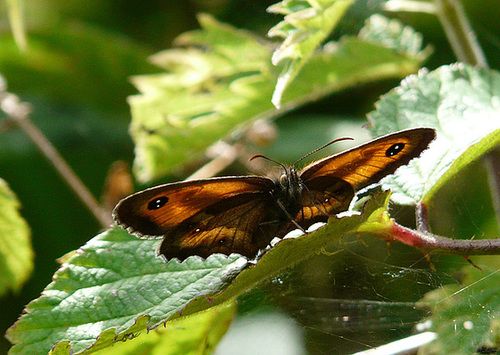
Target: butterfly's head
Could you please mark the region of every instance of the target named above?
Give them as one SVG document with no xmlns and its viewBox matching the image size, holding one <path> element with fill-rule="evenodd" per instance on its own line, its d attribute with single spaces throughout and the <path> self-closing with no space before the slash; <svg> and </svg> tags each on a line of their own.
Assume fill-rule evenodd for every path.
<svg viewBox="0 0 500 355">
<path fill-rule="evenodd" d="M 293 167 L 286 167 L 283 172 L 279 177 L 277 182 L 278 188 L 277 194 L 279 199 L 286 205 L 295 205 L 300 198 L 302 189 L 301 179 L 296 169 L 292 166 Z"/>
</svg>

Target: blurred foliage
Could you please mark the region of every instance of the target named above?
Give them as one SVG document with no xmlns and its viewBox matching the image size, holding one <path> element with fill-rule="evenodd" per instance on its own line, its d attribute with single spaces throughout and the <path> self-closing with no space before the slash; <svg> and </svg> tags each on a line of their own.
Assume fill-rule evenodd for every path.
<svg viewBox="0 0 500 355">
<path fill-rule="evenodd" d="M 7 12 L 1 13 L 0 54 L 0 73 L 8 80 L 9 90 L 33 105 L 32 120 L 49 138 L 96 196 L 101 194 L 107 170 L 114 160 L 124 159 L 131 163 L 133 158 L 133 145 L 127 131 L 130 115 L 126 97 L 137 92 L 129 82 L 130 76 L 158 72 L 146 59 L 149 55 L 169 47 L 173 39 L 181 33 L 198 28 L 197 13 L 205 12 L 238 28 L 246 28 L 262 36 L 282 19 L 265 11 L 274 1 L 209 0 L 127 2 L 106 0 L 94 1 L 24 1 L 27 48 L 24 53 L 17 47 L 9 27 Z M 417 301 L 427 291 L 451 280 L 465 262 L 457 257 L 441 257 L 432 259 L 439 273 L 432 272 L 418 250 L 394 244 L 388 254 L 384 242 L 366 239 L 369 249 L 354 238 L 344 246 L 350 251 L 334 257 L 319 256 L 301 264 L 287 274 L 244 298 L 242 309 L 252 309 L 258 303 L 272 304 L 287 309 L 287 302 L 275 295 L 310 296 L 332 298 L 372 298 L 384 301 Z M 57 267 L 56 258 L 78 248 L 99 231 L 99 226 L 24 135 L 17 129 L 1 124 L 0 176 L 8 182 L 23 206 L 21 212 L 31 228 L 36 257 L 35 268 L 30 280 L 19 293 L 4 296 L 1 300 L 4 311 L 0 326 L 1 333 L 14 323 L 27 303 L 37 297 L 50 280 Z M 351 87 L 286 115 L 277 121 L 279 136 L 276 145 L 267 150 L 272 157 L 292 161 L 332 138 L 358 135 L 365 115 L 378 97 L 396 85 L 397 80 L 388 80 Z M 433 230 L 449 237 L 469 238 L 473 235 L 490 238 L 498 233 L 491 211 L 491 201 L 483 167 L 478 163 L 454 176 L 454 182 L 437 192 L 433 207 L 441 213 L 433 223 Z M 500 3 L 495 0 L 463 0 L 465 9 L 492 68 L 500 68 L 500 21 Z M 398 19 L 421 33 L 425 44 L 431 44 L 435 50 L 425 65 L 431 69 L 456 61 L 439 24 L 434 15 L 413 13 L 384 13 Z M 310 352 L 333 351 L 342 352 L 359 350 L 354 343 L 376 345 L 408 333 L 371 330 L 361 335 L 347 334 L 352 341 L 337 345 L 340 338 L 335 332 L 306 330 Z M 336 40 L 345 35 L 357 34 L 369 16 L 381 10 L 377 7 L 382 1 L 356 1 L 341 20 L 330 38 Z M 397 210 L 398 219 L 410 226 L 413 217 L 411 211 Z M 0 351 L 5 353 L 10 346 L 6 340 L 1 340 Z M 244 173 L 240 165 L 229 167 L 229 172 Z M 318 133 L 310 134 L 309 127 Z"/>
</svg>

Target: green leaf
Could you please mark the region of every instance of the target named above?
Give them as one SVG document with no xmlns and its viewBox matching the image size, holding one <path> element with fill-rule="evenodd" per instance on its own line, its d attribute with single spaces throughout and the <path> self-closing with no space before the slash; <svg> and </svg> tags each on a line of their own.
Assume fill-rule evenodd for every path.
<svg viewBox="0 0 500 355">
<path fill-rule="evenodd" d="M 17 198 L 9 188 L 5 181 L 0 179 L 0 276 L 0 295 L 4 294 L 9 290 L 18 291 L 31 274 L 33 270 L 34 254 L 31 244 L 31 235 L 29 227 L 27 223 L 21 216 L 19 212 L 21 205 Z"/>
<path fill-rule="evenodd" d="M 430 330 L 438 333 L 438 339 L 422 348 L 419 353 L 426 354 L 474 354 L 480 349 L 500 349 L 500 268 L 484 268 L 480 270 L 470 266 L 463 269 L 464 278 L 460 284 L 444 286 L 427 294 L 421 302 L 430 305 L 433 314 L 430 319 L 432 323 Z"/>
<path fill-rule="evenodd" d="M 48 352 L 54 345 L 59 344 L 55 349 L 68 349 L 68 341 L 74 354 L 89 349 L 93 351 L 110 346 L 118 341 L 130 339 L 132 335 L 157 326 L 164 322 L 194 314 L 217 305 L 228 305 L 237 297 L 299 262 L 320 253 L 323 247 L 358 229 L 368 220 L 371 225 L 366 231 L 372 232 L 384 228 L 376 225 L 375 220 L 385 220 L 380 216 L 385 215 L 390 193 L 382 193 L 367 202 L 362 213 L 342 218 L 332 217 L 328 224 L 314 232 L 295 239 L 289 238 L 281 241 L 261 258 L 255 266 L 247 268 L 247 260 L 234 254 L 228 257 L 216 253 L 205 260 L 193 256 L 180 263 L 175 259 L 166 263 L 155 255 L 155 249 L 159 241 L 136 238 L 119 229 L 109 230 L 94 238 L 77 252 L 65 257 L 65 262 L 54 276 L 54 280 L 44 291 L 41 297 L 31 302 L 21 317 L 8 331 L 7 337 L 14 345 L 10 353 Z M 191 330 L 193 338 L 203 339 L 220 337 L 225 328 L 221 326 L 215 333 L 195 334 L 196 322 L 192 322 L 187 329 L 185 342 L 196 342 L 188 336 Z M 223 319 L 230 316 L 224 313 Z"/>
<path fill-rule="evenodd" d="M 56 26 L 46 26 L 30 31 L 29 45 L 24 52 L 19 51 L 16 43 L 8 36 L 0 37 L 0 72 L 5 76 L 11 91 L 19 94 L 30 93 L 42 94 L 61 102 L 74 102 L 104 109 L 108 112 L 123 114 L 127 108 L 125 98 L 134 92 L 134 88 L 128 83 L 129 76 L 139 73 L 151 73 L 153 68 L 145 59 L 152 53 L 134 42 L 114 33 L 74 21 L 68 22 L 57 21 Z"/>
<path fill-rule="evenodd" d="M 400 53 L 419 58 L 422 60 L 426 60 L 431 51 L 430 46 L 423 50 L 422 51 L 423 41 L 422 35 L 409 26 L 405 26 L 399 21 L 395 19 L 389 19 L 383 16 L 377 14 L 371 16 L 366 22 L 359 34 L 360 39 L 379 44 L 385 47 L 394 49 Z"/>
<path fill-rule="evenodd" d="M 166 69 L 169 73 L 136 77 L 133 81 L 142 94 L 130 98 L 132 113 L 131 134 L 136 145 L 135 173 L 138 179 L 143 182 L 158 178 L 179 168 L 187 162 L 198 159 L 211 144 L 226 137 L 233 131 L 244 128 L 256 120 L 263 118 L 273 118 L 308 102 L 314 101 L 338 91 L 367 82 L 393 77 L 403 77 L 417 70 L 420 64 L 419 60 L 378 45 L 350 37 L 343 39 L 332 51 L 332 46 L 316 52 L 312 55 L 284 94 L 281 109 L 277 110 L 270 102 L 279 71 L 271 63 L 271 45 L 245 32 L 217 22 L 206 14 L 199 17 L 202 30 L 185 33 L 177 42 L 189 48 L 168 50 L 153 57 L 155 63 Z"/>
<path fill-rule="evenodd" d="M 111 348 L 106 348 L 102 353 L 107 355 L 142 354 L 160 354 L 164 355 L 175 354 L 210 354 L 213 350 L 230 325 L 234 316 L 236 309 L 234 302 L 228 302 L 221 305 L 213 307 L 204 312 L 200 312 L 189 317 L 183 317 L 167 323 L 163 326 L 161 325 L 149 332 L 147 336 L 142 336 L 138 339 L 133 341 L 128 341 L 140 335 L 140 333 L 132 334 L 128 340 L 121 343 L 117 343 Z"/>
<path fill-rule="evenodd" d="M 22 0 L 6 0 L 8 10 L 9 20 L 13 34 L 15 40 L 17 45 L 21 50 L 25 50 L 27 46 L 26 33 L 22 14 L 24 5 Z"/>
<path fill-rule="evenodd" d="M 418 75 L 414 75 L 405 79 L 400 86 L 386 95 L 378 102 L 376 110 L 369 115 L 373 134 L 377 136 L 411 127 L 434 127 L 437 131 L 437 138 L 421 156 L 398 170 L 397 174 L 382 180 L 384 186 L 394 191 L 393 200 L 402 204 L 412 204 L 422 200 L 429 201 L 440 186 L 450 180 L 457 171 L 481 155 L 486 153 L 498 143 L 498 136 L 492 133 L 500 128 L 500 109 L 498 103 L 500 99 L 500 73 L 476 68 L 461 64 L 442 67 L 432 72 L 421 71 Z M 491 134 L 485 142 L 481 140 Z M 468 148 L 476 144 L 474 148 Z M 450 173 L 446 174 L 451 167 Z"/>
<path fill-rule="evenodd" d="M 269 12 L 285 15 L 284 21 L 272 28 L 268 33 L 269 37 L 278 36 L 286 39 L 273 54 L 272 61 L 274 65 L 284 64 L 284 68 L 279 76 L 272 99 L 273 104 L 279 108 L 281 104 L 283 93 L 315 51 L 329 35 L 353 2 L 352 0 L 285 0 L 268 8 Z"/>
<path fill-rule="evenodd" d="M 26 308 L 26 313 L 9 329 L 7 336 L 14 345 L 10 353 L 34 353 L 47 352 L 55 345 L 64 340 L 70 341 L 72 351 L 77 353 L 93 346 L 95 350 L 109 346 L 128 337 L 133 333 L 140 332 L 158 325 L 183 309 L 191 300 L 218 291 L 246 265 L 245 259 L 237 256 L 225 257 L 221 255 L 213 255 L 204 261 L 197 257 L 191 258 L 182 263 L 172 260 L 167 263 L 155 256 L 155 247 L 159 240 L 142 240 L 129 235 L 123 230 L 118 228 L 109 230 L 94 238 L 75 253 L 65 258 L 65 262 L 54 276 L 54 280 L 43 292 L 41 297 L 31 302 Z"/>
</svg>

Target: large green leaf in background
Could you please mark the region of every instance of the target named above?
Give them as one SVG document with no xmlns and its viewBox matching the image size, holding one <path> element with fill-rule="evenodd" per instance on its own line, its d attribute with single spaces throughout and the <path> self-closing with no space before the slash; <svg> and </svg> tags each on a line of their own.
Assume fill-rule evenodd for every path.
<svg viewBox="0 0 500 355">
<path fill-rule="evenodd" d="M 137 77 L 133 81 L 142 94 L 129 98 L 132 114 L 131 134 L 136 145 L 135 174 L 143 182 L 154 179 L 178 169 L 188 162 L 200 157 L 208 146 L 259 119 L 275 117 L 291 109 L 349 87 L 384 78 L 403 77 L 417 70 L 421 63 L 422 55 L 400 53 L 370 40 L 349 37 L 315 52 L 302 67 L 301 71 L 284 93 L 281 109 L 277 110 L 271 102 L 279 70 L 271 64 L 272 45 L 248 33 L 220 23 L 205 14 L 199 17 L 202 30 L 189 32 L 180 36 L 177 43 L 188 48 L 168 50 L 153 57 L 154 63 L 166 69 L 169 73 Z M 405 28 L 405 36 L 416 36 L 412 30 Z"/>
<path fill-rule="evenodd" d="M 0 179 L 0 282 L 0 295 L 4 294 L 9 290 L 18 291 L 31 274 L 33 269 L 34 255 L 31 243 L 31 232 L 26 222 L 21 216 L 19 212 L 21 205 L 17 198 L 9 188 L 5 181 Z"/>
</svg>

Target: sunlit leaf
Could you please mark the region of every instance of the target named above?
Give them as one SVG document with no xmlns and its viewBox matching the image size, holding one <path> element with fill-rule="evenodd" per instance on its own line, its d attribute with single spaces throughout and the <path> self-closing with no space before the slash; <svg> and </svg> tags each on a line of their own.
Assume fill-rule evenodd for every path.
<svg viewBox="0 0 500 355">
<path fill-rule="evenodd" d="M 22 217 L 19 212 L 21 205 L 17 198 L 4 181 L 0 179 L 0 279 L 0 295 L 4 294 L 9 290 L 18 291 L 31 274 L 33 269 L 34 253 L 31 244 L 31 232 L 26 222 Z"/>
<path fill-rule="evenodd" d="M 383 16 L 377 14 L 371 16 L 366 22 L 364 27 L 360 31 L 359 36 L 361 39 L 382 45 L 387 48 L 391 48 L 401 53 L 420 58 L 426 59 L 430 51 L 429 47 L 423 50 L 423 40 L 422 35 L 410 27 L 404 25 L 399 21 L 395 19 L 389 19 Z"/>
<path fill-rule="evenodd" d="M 352 3 L 352 0 L 285 0 L 268 8 L 269 12 L 285 15 L 284 20 L 270 30 L 268 34 L 271 37 L 276 36 L 283 37 L 284 41 L 273 54 L 272 61 L 274 65 L 284 64 L 284 67 L 278 78 L 272 101 L 276 107 L 280 107 L 283 93 L 320 44 L 327 38 Z"/>
<path fill-rule="evenodd" d="M 403 77 L 416 71 L 421 60 L 354 37 L 348 37 L 313 54 L 284 93 L 281 109 L 277 110 L 270 101 L 278 75 L 279 69 L 271 65 L 272 45 L 248 33 L 220 23 L 206 15 L 199 17 L 202 30 L 187 33 L 181 36 L 177 43 L 187 47 L 168 50 L 153 57 L 154 63 L 166 69 L 168 73 L 137 77 L 132 80 L 142 94 L 129 98 L 132 114 L 131 134 L 136 145 L 135 173 L 139 180 L 143 182 L 158 178 L 178 169 L 188 162 L 198 159 L 210 145 L 247 126 L 258 119 L 275 117 L 299 106 L 361 83 L 393 77 Z"/>
<path fill-rule="evenodd" d="M 439 68 L 432 72 L 422 71 L 418 74 L 406 78 L 399 87 L 393 90 L 378 102 L 377 109 L 369 115 L 375 136 L 411 127 L 434 127 L 437 131 L 437 138 L 423 154 L 408 165 L 399 169 L 397 174 L 384 180 L 384 185 L 394 191 L 393 200 L 403 204 L 411 204 L 424 199 L 429 200 L 440 186 L 452 178 L 452 174 L 445 174 L 461 155 L 466 153 L 454 167 L 453 174 L 479 156 L 489 151 L 498 141 L 498 136 L 493 134 L 485 143 L 480 141 L 500 127 L 500 73 L 490 70 L 476 69 L 466 65 L 458 64 Z M 478 142 L 482 143 L 474 148 L 467 150 Z"/>
<path fill-rule="evenodd" d="M 23 15 L 24 1 L 20 0 L 6 0 L 7 8 L 8 10 L 9 20 L 14 38 L 18 47 L 23 50 L 25 50 L 27 46 L 26 33 L 24 23 Z"/>
<path fill-rule="evenodd" d="M 69 341 L 73 352 L 79 352 L 92 346 L 94 350 L 106 347 L 126 338 L 130 338 L 130 334 L 145 331 L 160 324 L 179 312 L 192 300 L 217 291 L 226 285 L 246 264 L 246 260 L 236 256 L 228 257 L 213 255 L 203 262 L 200 258 L 190 258 L 183 263 L 173 260 L 167 263 L 155 256 L 155 247 L 159 240 L 142 240 L 129 235 L 123 229 L 114 229 L 105 232 L 91 240 L 76 253 L 66 258 L 64 263 L 54 276 L 54 280 L 43 292 L 41 297 L 31 302 L 26 308 L 26 312 L 7 333 L 14 346 L 11 353 L 34 353 L 47 352 L 58 343 L 64 340 Z"/>
<path fill-rule="evenodd" d="M 160 241 L 139 239 L 129 235 L 122 229 L 111 229 L 94 238 L 76 252 L 64 258 L 64 263 L 40 297 L 29 304 L 20 319 L 8 330 L 7 337 L 14 344 L 11 353 L 47 352 L 59 342 L 55 350 L 66 351 L 69 345 L 75 354 L 88 349 L 94 351 L 108 347 L 119 341 L 130 339 L 165 322 L 203 311 L 214 306 L 225 304 L 229 306 L 235 298 L 297 263 L 320 253 L 323 247 L 358 229 L 368 220 L 371 227 L 364 227 L 364 233 L 384 229 L 384 223 L 377 225 L 373 221 L 384 219 L 390 193 L 383 193 L 376 196 L 366 204 L 361 215 L 355 215 L 342 218 L 332 217 L 326 225 L 315 232 L 293 239 L 284 239 L 265 254 L 255 266 L 247 268 L 247 260 L 234 254 L 229 257 L 215 254 L 204 260 L 198 257 L 190 257 L 180 264 L 176 259 L 166 263 L 155 255 L 155 246 Z M 186 320 L 186 333 L 191 329 L 193 340 L 187 334 L 183 341 L 196 343 L 196 339 L 219 338 L 225 330 L 224 325 L 212 334 L 202 330 L 200 336 L 190 328 L 198 325 Z M 223 319 L 228 319 L 229 314 L 224 313 Z M 175 328 L 175 323 L 165 325 Z"/>
</svg>

